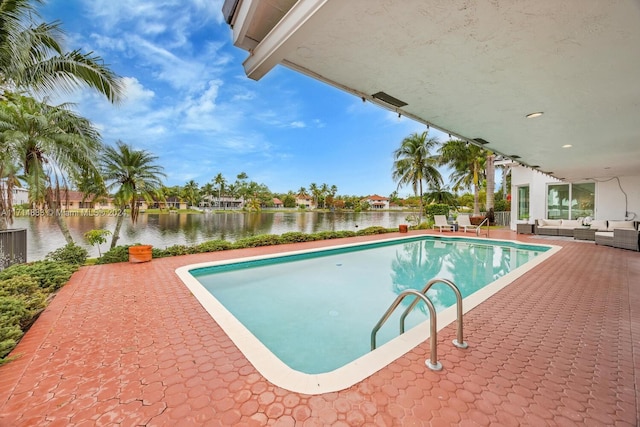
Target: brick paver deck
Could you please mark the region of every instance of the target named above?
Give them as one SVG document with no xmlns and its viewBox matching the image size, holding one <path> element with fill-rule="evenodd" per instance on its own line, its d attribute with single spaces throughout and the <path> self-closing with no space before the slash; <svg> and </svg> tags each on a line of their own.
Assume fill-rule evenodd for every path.
<svg viewBox="0 0 640 427">
<path fill-rule="evenodd" d="M 253 368 L 175 275 L 174 268 L 198 262 L 337 243 L 330 241 L 160 259 L 145 264 L 116 264 L 81 268 L 64 287 L 16 348 L 19 359 L 0 368 L 0 426 L 82 426 L 105 425 L 138 426 L 216 426 L 220 425 L 329 426 L 551 425 L 572 426 L 638 425 L 638 376 L 640 345 L 640 253 L 581 242 L 553 241 L 564 249 L 465 315 L 465 338 L 471 346 L 466 351 L 442 344 L 439 356 L 444 369 L 438 373 L 426 369 L 424 362 L 430 350 L 426 342 L 365 380 L 346 390 L 314 396 L 293 393 L 270 384 Z M 455 336 L 454 324 L 440 332 L 438 342 L 449 343 Z M 492 231 L 492 236 L 541 242 L 534 237 Z M 372 237 L 347 239 L 353 241 L 376 239 Z"/>
</svg>

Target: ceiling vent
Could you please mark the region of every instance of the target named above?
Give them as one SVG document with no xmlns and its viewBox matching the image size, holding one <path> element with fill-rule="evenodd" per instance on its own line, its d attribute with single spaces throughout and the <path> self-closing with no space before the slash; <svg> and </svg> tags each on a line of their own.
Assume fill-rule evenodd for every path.
<svg viewBox="0 0 640 427">
<path fill-rule="evenodd" d="M 408 105 L 407 103 L 400 100 L 386 93 L 381 91 L 376 93 L 371 96 L 374 98 L 380 100 L 388 104 L 392 105 L 396 107 L 402 107 Z"/>
<path fill-rule="evenodd" d="M 489 143 L 489 142 L 481 138 L 476 138 L 473 140 L 479 144 L 484 145 L 490 144 Z"/>
</svg>

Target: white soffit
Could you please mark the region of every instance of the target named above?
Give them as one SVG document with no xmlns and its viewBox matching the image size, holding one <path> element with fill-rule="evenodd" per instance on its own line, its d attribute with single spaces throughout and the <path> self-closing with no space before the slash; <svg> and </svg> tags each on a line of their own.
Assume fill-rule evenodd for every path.
<svg viewBox="0 0 640 427">
<path fill-rule="evenodd" d="M 279 63 L 369 99 L 375 93 L 382 91 L 407 103 L 398 112 L 470 140 L 481 138 L 489 142 L 488 148 L 505 155 L 518 155 L 520 161 L 561 178 L 572 180 L 621 175 L 640 175 L 640 2 L 633 0 L 552 0 L 495 2 L 434 0 L 306 0 L 297 2 L 283 15 L 286 6 L 254 18 L 253 24 L 266 34 L 253 49 L 244 66 L 249 76 L 258 79 Z M 543 110 L 544 115 L 536 119 L 526 119 L 525 114 Z M 277 25 L 272 23 L 279 12 Z"/>
</svg>

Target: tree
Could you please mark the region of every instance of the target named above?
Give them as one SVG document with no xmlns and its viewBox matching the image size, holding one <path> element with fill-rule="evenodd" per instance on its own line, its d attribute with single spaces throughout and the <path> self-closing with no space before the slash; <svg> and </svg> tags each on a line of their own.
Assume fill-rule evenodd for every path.
<svg viewBox="0 0 640 427">
<path fill-rule="evenodd" d="M 448 140 L 440 149 L 440 164 L 452 166 L 453 170 L 451 174 L 451 181 L 453 181 L 453 191 L 457 191 L 461 189 L 473 189 L 474 197 L 474 215 L 480 215 L 479 198 L 480 184 L 484 177 L 484 169 L 486 157 L 486 151 L 479 147 L 461 140 Z"/>
<path fill-rule="evenodd" d="M 181 193 L 181 197 L 188 201 L 191 206 L 196 206 L 200 199 L 200 191 L 198 183 L 193 180 L 189 180 L 182 189 Z"/>
<path fill-rule="evenodd" d="M 435 156 L 431 155 L 431 150 L 438 146 L 438 141 L 434 138 L 428 138 L 428 130 L 419 134 L 414 133 L 403 139 L 399 148 L 394 151 L 393 155 L 395 160 L 393 166 L 392 178 L 398 183 L 398 189 L 402 186 L 407 185 L 411 185 L 414 193 L 419 196 L 419 218 L 421 222 L 423 212 L 423 183 L 430 185 L 442 185 L 443 181 L 441 175 L 436 166 L 437 161 Z"/>
<path fill-rule="evenodd" d="M 429 192 L 425 193 L 424 198 L 426 203 L 445 204 L 451 206 L 456 206 L 456 197 L 449 191 L 448 187 L 433 186 Z"/>
<path fill-rule="evenodd" d="M 100 244 L 106 243 L 106 237 L 112 233 L 108 230 L 100 229 L 93 229 L 95 230 L 90 230 L 84 233 L 84 237 L 87 242 L 93 246 L 97 246 L 99 253 L 100 258 L 101 256 Z"/>
<path fill-rule="evenodd" d="M 311 193 L 313 201 L 313 203 L 317 209 L 321 191 L 320 190 L 316 183 L 311 183 L 309 186 L 309 190 Z"/>
<path fill-rule="evenodd" d="M 320 190 L 320 196 L 322 200 L 322 207 L 325 208 L 326 208 L 326 198 L 330 193 L 329 186 L 325 183 L 323 183 L 320 187 L 319 192 Z"/>
<path fill-rule="evenodd" d="M 139 208 L 138 201 L 141 197 L 148 201 L 159 196 L 162 188 L 161 178 L 166 177 L 161 166 L 155 163 L 158 158 L 145 150 L 137 150 L 121 141 L 117 141 L 115 147 L 111 146 L 106 147 L 101 158 L 101 169 L 109 191 L 115 191 L 115 203 L 122 207 L 129 206 L 131 220 L 135 224 L 138 218 Z M 117 221 L 115 230 L 112 237 L 111 248 L 116 246 L 124 216 L 120 215 Z"/>
<path fill-rule="evenodd" d="M 124 87 L 120 79 L 105 65 L 100 57 L 75 50 L 66 53 L 62 46 L 62 30 L 59 22 L 49 23 L 36 23 L 33 18 L 40 18 L 33 4 L 41 4 L 43 0 L 1 0 L 0 5 L 0 85 L 5 91 L 15 89 L 49 93 L 68 92 L 81 86 L 88 86 L 104 95 L 112 102 L 120 101 Z"/>
<path fill-rule="evenodd" d="M 3 163 L 12 164 L 24 172 L 24 179 L 28 185 L 30 202 L 42 207 L 50 209 L 67 242 L 73 244 L 73 239 L 59 210 L 64 196 L 70 187 L 69 177 L 83 177 L 97 184 L 102 181 L 96 160 L 102 147 L 100 136 L 98 132 L 89 121 L 70 111 L 67 104 L 52 106 L 29 97 L 13 94 L 5 94 L 6 100 L 0 104 L 0 141 L 4 149 L 2 155 Z"/>
<path fill-rule="evenodd" d="M 486 209 L 488 213 L 494 207 L 495 195 L 495 156 L 492 152 L 486 151 L 485 169 L 486 183 Z"/>
<path fill-rule="evenodd" d="M 221 197 L 224 191 L 225 186 L 226 184 L 226 180 L 222 174 L 223 173 L 219 173 L 214 177 L 213 182 L 217 187 L 218 191 L 218 207 L 220 206 L 221 202 Z M 246 174 L 243 173 L 245 177 L 246 178 Z"/>
</svg>

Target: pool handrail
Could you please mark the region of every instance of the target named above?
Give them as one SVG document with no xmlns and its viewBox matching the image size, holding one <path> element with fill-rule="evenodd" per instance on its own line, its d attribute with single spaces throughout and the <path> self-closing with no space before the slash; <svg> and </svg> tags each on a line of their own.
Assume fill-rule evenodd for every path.
<svg viewBox="0 0 640 427">
<path fill-rule="evenodd" d="M 458 348 L 467 348 L 468 344 L 464 341 L 463 334 L 463 315 L 462 296 L 457 286 L 450 280 L 442 278 L 436 278 L 429 281 L 422 290 L 421 293 L 425 295 L 432 286 L 437 283 L 443 283 L 450 287 L 453 290 L 456 297 L 457 323 L 457 338 L 451 342 Z M 416 299 L 405 310 L 401 316 L 400 321 L 400 334 L 405 333 L 405 320 L 407 316 L 420 300 Z"/>
<path fill-rule="evenodd" d="M 425 294 L 413 289 L 409 289 L 401 292 L 374 327 L 371 334 L 371 351 L 375 350 L 376 346 L 376 335 L 378 331 L 405 297 L 412 295 L 417 297 L 414 302 L 420 300 L 424 301 L 428 308 L 430 316 L 430 358 L 425 361 L 426 366 L 433 370 L 441 370 L 442 366 L 437 359 L 437 328 L 436 311 L 434 306 L 430 299 Z"/>
</svg>

